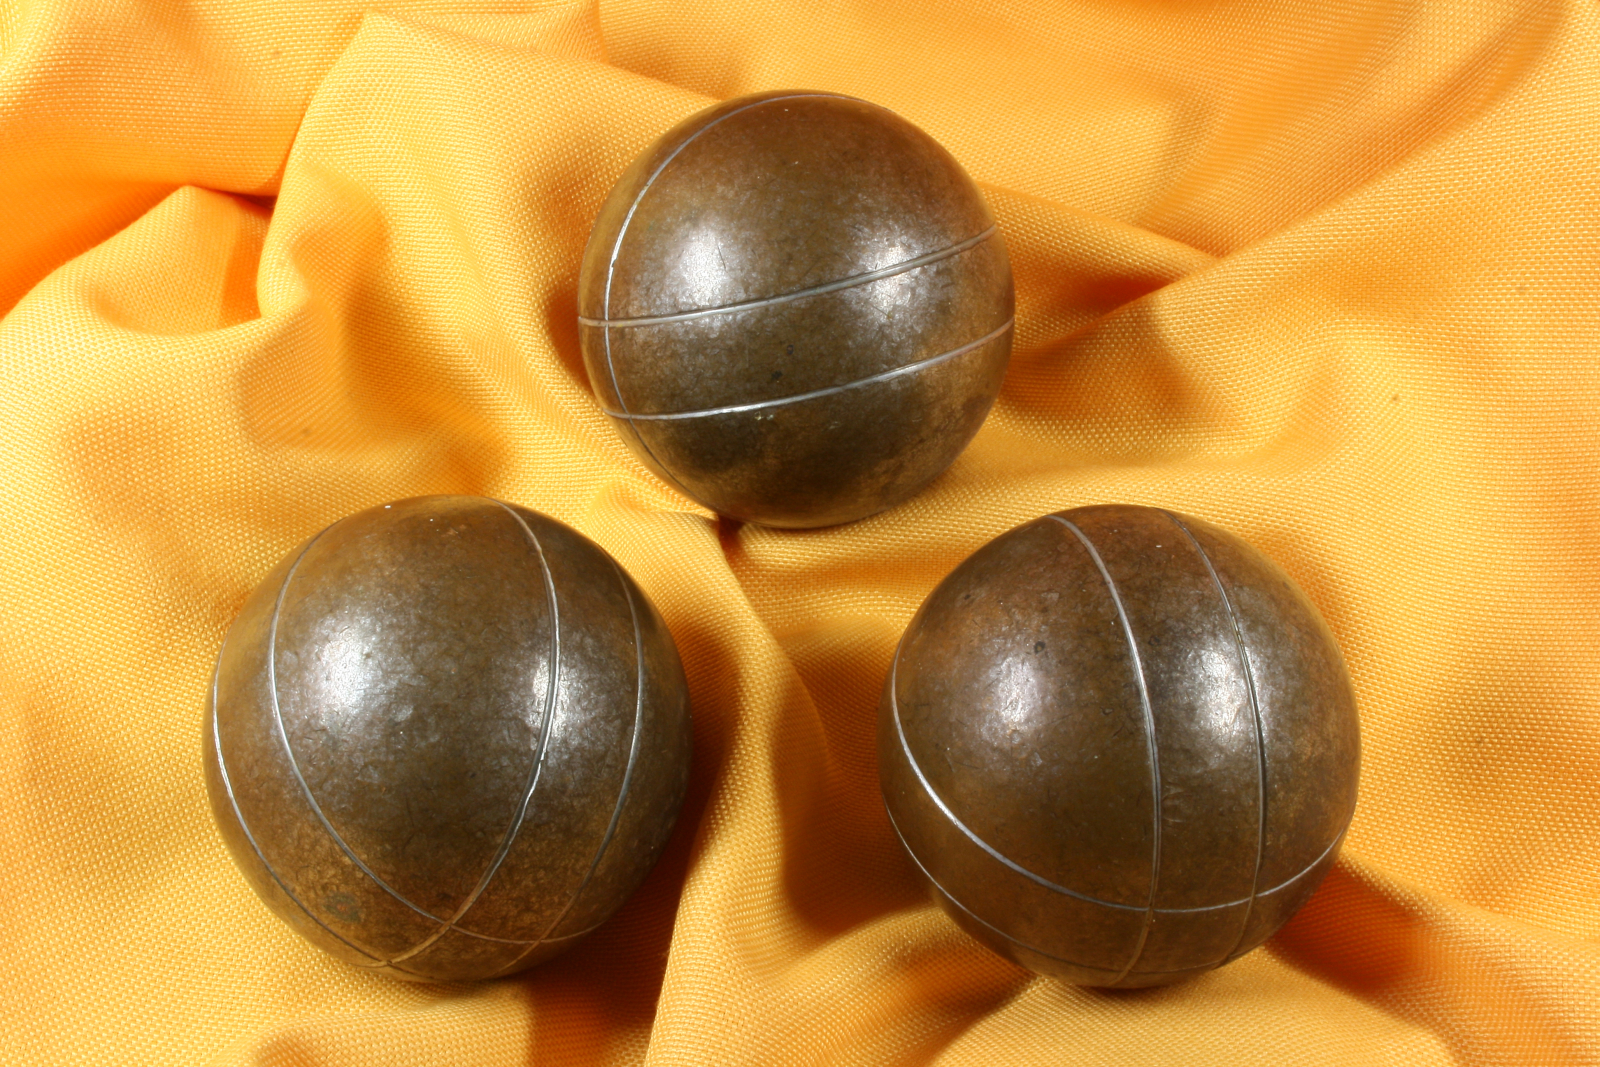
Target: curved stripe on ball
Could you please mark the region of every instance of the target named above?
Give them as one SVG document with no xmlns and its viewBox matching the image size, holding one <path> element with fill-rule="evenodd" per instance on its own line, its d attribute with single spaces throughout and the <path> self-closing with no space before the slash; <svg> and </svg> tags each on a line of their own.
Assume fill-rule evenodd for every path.
<svg viewBox="0 0 1600 1067">
<path fill-rule="evenodd" d="M 628 210 L 608 258 L 601 319 L 604 323 L 611 320 L 610 310 L 616 263 L 633 218 L 645 196 L 668 166 L 693 142 L 717 125 L 752 108 L 781 101 L 820 94 L 789 94 L 782 96 L 766 98 L 735 109 L 706 124 L 689 136 L 661 162 L 639 190 Z M 618 383 L 611 350 L 610 329 L 605 332 L 604 354 L 614 392 L 625 415 L 628 410 Z M 648 452 L 650 446 L 639 437 L 639 443 Z"/>
<path fill-rule="evenodd" d="M 732 518 L 788 527 L 817 527 L 864 517 L 910 496 L 944 470 L 976 432 L 1000 388 L 1010 349 L 1014 300 L 1005 243 L 979 191 L 952 156 L 924 133 L 878 105 L 827 93 L 780 92 L 725 102 L 685 119 L 644 150 L 618 181 L 596 219 L 585 254 L 578 290 L 579 341 L 597 401 L 629 448 L 656 474 L 705 506 Z"/>
<path fill-rule="evenodd" d="M 1151 984 L 1222 965 L 1265 940 L 1307 898 L 1335 858 L 1353 807 L 1358 735 L 1348 677 L 1325 625 L 1284 574 L 1244 543 L 1206 524 L 1156 509 L 1107 506 L 1043 517 L 986 544 L 930 594 L 895 651 L 883 699 L 880 766 L 891 823 L 913 860 L 954 916 L 977 936 L 1039 956 L 1023 962 L 1094 984 Z M 1094 778 L 1071 777 L 1101 759 L 1094 747 L 1047 752 L 1043 765 L 1029 753 L 1055 736 L 1115 739 L 1121 753 L 1106 768 L 1128 767 L 1095 789 L 1127 790 L 1103 810 L 1145 820 L 1121 830 L 1112 816 L 1042 804 L 1072 804 Z M 1116 885 L 1118 900 L 1071 882 L 1072 871 L 1108 878 L 1107 856 L 1068 843 L 1103 839 L 1127 853 L 1142 841 L 1148 864 L 1140 878 Z M 1213 729 L 1232 746 L 1214 771 L 1196 772 L 1187 761 L 1205 760 Z M 1234 896 L 1194 900 L 1195 886 L 1237 886 Z M 1168 834 L 1179 855 L 1211 864 L 1197 872 L 1167 857 Z M 1216 671 L 1220 655 L 1233 664 L 1223 675 L 1204 673 L 1184 689 L 1182 671 Z M 1077 672 L 1109 670 L 1115 652 L 1125 665 L 1103 682 Z M 1122 693 L 1115 717 L 1098 726 L 1113 693 Z M 1077 824 L 1093 829 L 1088 837 L 1052 837 Z M 1220 834 L 1230 843 L 1220 851 L 1194 851 Z M 1059 866 L 1040 868 L 1003 841 Z M 998 791 L 977 774 L 1008 775 Z M 1159 931 L 1160 951 L 1140 969 Z M 1125 721 L 1136 731 L 1099 733 Z M 1136 746 L 1145 752 L 1138 764 L 1126 762 Z M 901 703 L 916 701 L 912 721 Z"/>
<path fill-rule="evenodd" d="M 939 250 L 905 260 L 893 265 L 778 295 L 729 304 L 662 315 L 615 319 L 579 316 L 580 324 L 611 329 L 624 329 L 686 321 L 776 305 L 856 287 L 936 263 L 960 254 L 996 235 L 999 227 L 992 225 L 977 234 Z"/>
<path fill-rule="evenodd" d="M 267 860 L 249 827 L 239 810 L 221 747 L 220 732 L 217 727 L 216 696 L 216 683 L 220 668 L 214 671 L 212 698 L 211 729 L 216 763 L 229 805 L 246 839 L 263 869 L 292 903 L 329 935 L 358 953 L 374 962 L 368 966 L 384 966 L 385 960 L 334 931 L 304 903 Z M 219 652 L 219 657 L 226 647 L 226 638 Z"/>
<path fill-rule="evenodd" d="M 1015 326 L 1013 317 L 978 339 L 930 357 L 849 382 L 799 394 L 766 400 L 684 412 L 638 414 L 602 409 L 609 416 L 636 422 L 701 418 L 763 410 L 816 399 L 911 374 L 932 367 L 974 351 L 1009 332 Z"/>
<path fill-rule="evenodd" d="M 1234 637 L 1242 673 L 1247 689 L 1256 739 L 1257 759 L 1258 815 L 1257 845 L 1251 892 L 1240 927 L 1239 937 L 1224 959 L 1231 959 L 1241 944 L 1249 927 L 1249 919 L 1259 892 L 1259 881 L 1265 846 L 1267 813 L 1265 744 L 1259 699 L 1253 671 L 1237 613 L 1224 585 L 1204 547 L 1178 516 L 1162 509 L 1163 514 L 1180 529 L 1199 555 L 1225 608 Z M 1342 832 L 1323 854 L 1335 847 L 1343 837 Z M 1306 870 L 1310 869 L 1324 857 L 1320 855 Z M 1293 878 L 1303 877 L 1304 871 Z"/>
<path fill-rule="evenodd" d="M 481 498 L 426 498 L 354 515 L 311 539 L 250 599 L 219 654 L 208 726 L 213 811 L 236 858 L 265 900 L 312 940 L 350 951 L 349 961 L 414 978 L 450 980 L 511 973 L 596 930 L 651 867 L 672 825 L 687 780 L 689 727 L 682 671 L 665 626 L 617 564 L 586 539 L 542 516 Z M 426 886 L 428 856 L 410 851 L 414 835 L 448 844 L 437 889 Z M 423 610 L 390 634 L 381 618 L 349 628 L 350 611 L 408 609 Z M 378 794 L 349 791 L 358 778 L 400 772 L 392 788 L 376 777 Z M 350 749 L 339 733 L 372 725 L 385 732 Z M 504 688 L 505 680 L 537 677 L 537 692 Z M 248 795 L 242 798 L 235 763 L 246 760 Z M 498 693 L 513 699 L 501 709 L 475 701 Z M 406 914 L 427 925 L 400 940 Z M 505 797 L 505 823 L 488 832 L 500 798 Z M 432 679 L 454 679 L 436 694 L 417 689 Z M 406 789 L 422 788 L 416 823 Z M 454 794 L 452 783 L 474 780 L 478 792 Z M 543 614 L 521 597 L 540 588 Z M 327 583 L 353 580 L 352 599 Z M 623 835 L 635 845 L 624 854 L 610 848 Z M 330 809 L 320 789 L 344 790 Z M 371 795 L 383 802 L 370 812 L 359 806 Z M 385 859 L 362 856 L 361 840 Z M 424 903 L 444 893 L 444 911 Z M 290 662 L 290 697 L 280 696 Z M 508 616 L 495 605 L 523 605 Z"/>
</svg>

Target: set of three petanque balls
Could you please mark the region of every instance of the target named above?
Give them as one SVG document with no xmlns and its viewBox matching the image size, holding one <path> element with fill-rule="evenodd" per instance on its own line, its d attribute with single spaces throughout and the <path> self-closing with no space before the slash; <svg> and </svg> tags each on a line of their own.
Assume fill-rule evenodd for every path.
<svg viewBox="0 0 1600 1067">
<path fill-rule="evenodd" d="M 516 505 L 475 497 L 428 497 L 387 504 L 340 520 L 286 557 L 246 602 L 219 652 L 204 740 L 210 801 L 228 848 L 259 896 L 305 938 L 351 964 L 413 979 L 449 981 L 510 975 L 572 946 L 619 909 L 660 857 L 686 792 L 692 743 L 686 682 L 670 632 L 643 592 L 603 549 L 559 522 Z M 922 603 L 895 653 L 879 708 L 879 777 L 890 823 L 944 911 L 976 938 L 1024 967 L 1095 987 L 1153 985 L 1211 969 L 1259 945 L 1307 900 L 1334 861 L 1354 807 L 1360 744 L 1351 683 L 1330 630 L 1285 573 L 1239 538 L 1198 519 L 1151 508 L 1111 505 L 1050 514 L 999 536 L 962 563 Z M 976 432 L 998 394 L 1009 355 L 1014 303 L 1005 246 L 980 192 L 950 155 L 927 135 L 882 108 L 835 94 L 789 92 L 742 98 L 699 113 L 663 135 L 622 176 L 594 225 L 580 276 L 581 347 L 594 391 L 632 451 L 658 475 L 721 514 L 774 527 L 822 526 L 858 519 L 906 500 L 944 470 Z"/>
</svg>

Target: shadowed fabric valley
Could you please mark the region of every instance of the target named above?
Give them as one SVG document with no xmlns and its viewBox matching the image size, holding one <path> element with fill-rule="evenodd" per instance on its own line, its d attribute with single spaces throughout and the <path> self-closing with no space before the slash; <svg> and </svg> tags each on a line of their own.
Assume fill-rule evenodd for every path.
<svg viewBox="0 0 1600 1067">
<path fill-rule="evenodd" d="M 11 504 L 0 544 L 0 1002 L 0 1048 L 18 1065 L 821 1065 L 1272 1064 L 1543 1065 L 1600 1063 L 1600 580 L 1600 304 L 1600 9 L 1586 0 L 1331 0 L 1327 3 L 905 0 L 817 5 L 785 0 L 396 0 L 377 9 L 340 0 L 30 0 L 0 6 L 0 489 Z M 407 983 L 326 958 L 260 905 L 214 828 L 205 785 L 212 666 L 228 625 L 281 558 L 343 515 L 429 493 L 488 496 L 554 517 L 603 546 L 659 610 L 681 653 L 694 712 L 694 760 L 681 820 L 657 867 L 619 913 L 566 954 L 513 978 L 476 986 Z M 1233 531 L 1289 572 L 1336 634 L 1354 681 L 1363 744 L 1359 804 L 1335 866 L 1306 908 L 1263 947 L 1214 972 L 1159 989 L 1098 993 L 1035 977 L 986 950 L 930 899 L 881 802 L 874 713 L 912 613 L 955 566 L 1000 533 L 1050 513 L 1113 501 L 1165 509 Z M 1016 284 L 1010 360 L 989 418 L 947 470 L 906 502 L 858 523 L 797 533 L 721 521 L 638 461 L 620 437 L 778 411 L 802 422 L 827 402 L 961 371 L 965 359 L 749 414 L 633 421 L 582 358 L 589 319 L 666 318 L 687 309 L 580 308 L 580 268 L 594 219 L 631 161 L 680 121 L 726 100 L 774 92 L 846 94 L 901 115 L 943 146 L 980 188 L 993 218 L 839 275 L 721 299 L 697 319 L 608 328 L 631 342 L 805 309 L 809 284 L 853 280 L 819 299 L 870 300 L 1004 248 Z M 419 900 L 329 813 L 358 856 L 435 920 L 373 887 L 414 945 L 461 903 Z M 627 409 L 636 415 L 698 412 L 848 384 L 785 375 L 762 392 Z M 938 357 L 1001 327 L 1010 312 L 919 352 Z M 462 891 L 470 892 L 515 813 L 507 803 Z M 1050 878 L 1145 920 L 1149 903 Z M 1320 836 L 1305 855 L 1258 876 L 1270 891 L 1330 844 Z M 938 261 L 863 280 L 982 235 L 994 236 Z M 1249 702 L 1241 695 L 1237 741 L 1252 752 Z M 619 781 L 634 704 L 617 718 Z M 625 812 L 605 854 L 632 849 Z"/>
</svg>

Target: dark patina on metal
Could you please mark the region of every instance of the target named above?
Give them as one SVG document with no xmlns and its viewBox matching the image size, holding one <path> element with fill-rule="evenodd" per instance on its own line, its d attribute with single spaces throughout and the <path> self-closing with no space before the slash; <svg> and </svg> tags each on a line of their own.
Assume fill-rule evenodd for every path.
<svg viewBox="0 0 1600 1067">
<path fill-rule="evenodd" d="M 582 348 L 592 387 L 628 445 L 646 465 L 693 498 L 727 516 L 773 526 L 816 527 L 857 519 L 906 500 L 946 468 L 977 431 L 999 391 L 1010 353 L 1014 299 L 1006 248 L 979 190 L 947 151 L 918 129 L 882 107 L 832 93 L 776 92 L 729 101 L 691 116 L 647 149 L 621 177 L 593 225 L 578 287 Z"/>
<path fill-rule="evenodd" d="M 618 909 L 654 865 L 674 825 L 687 785 L 691 740 L 686 683 L 671 635 L 641 590 L 603 550 L 567 526 L 531 510 L 477 497 L 425 497 L 370 509 L 337 522 L 286 557 L 248 599 L 220 650 L 205 728 L 206 777 L 213 813 L 233 858 L 263 901 L 309 941 L 351 964 L 410 979 L 442 981 L 489 978 L 519 971 L 570 947 Z"/>
<path fill-rule="evenodd" d="M 1201 520 L 1146 507 L 1097 506 L 1047 516 L 1001 535 L 968 558 L 932 592 L 908 627 L 894 661 L 879 713 L 880 778 L 890 819 L 944 909 L 970 934 L 1022 966 L 1087 986 L 1130 987 L 1165 983 L 1217 967 L 1260 945 L 1308 900 L 1335 860 L 1356 803 L 1360 735 L 1352 687 L 1335 639 L 1311 603 L 1282 570 L 1242 540 Z"/>
</svg>

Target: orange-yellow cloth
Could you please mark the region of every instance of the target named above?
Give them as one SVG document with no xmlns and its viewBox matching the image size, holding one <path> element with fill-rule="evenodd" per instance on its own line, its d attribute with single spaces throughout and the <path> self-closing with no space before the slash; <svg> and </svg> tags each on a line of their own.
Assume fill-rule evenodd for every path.
<svg viewBox="0 0 1600 1067">
<path fill-rule="evenodd" d="M 346 0 L 0 0 L 0 1023 L 5 1064 L 505 1065 L 1600 1064 L 1600 8 L 1591 0 L 604 0 L 392 0 L 372 12 Z M 691 795 L 667 858 L 613 923 L 567 956 L 513 981 L 433 988 L 375 977 L 324 958 L 267 912 L 233 868 L 210 821 L 200 767 L 201 714 L 212 656 L 243 597 L 287 549 L 343 514 L 389 499 L 439 492 L 488 494 L 546 511 L 596 539 L 634 574 L 670 622 L 691 678 L 697 743 Z M 1361 802 L 1340 865 L 1305 911 L 1265 948 L 1214 974 L 1165 989 L 1108 995 L 1032 977 L 978 947 L 925 899 L 880 807 L 874 765 L 874 707 L 897 635 L 934 583 L 985 540 L 1046 511 L 1105 501 L 1159 504 L 1221 523 L 1265 550 L 1300 580 L 1340 637 L 1359 691 L 1365 746 Z M 1013 252 L 1018 292 L 1016 351 L 1000 402 L 967 453 L 920 497 L 869 521 L 807 534 L 722 525 L 634 462 L 596 406 L 578 355 L 574 285 L 590 220 L 629 159 L 677 120 L 717 99 L 781 87 L 835 90 L 889 105 L 946 144 L 984 187 Z"/>
</svg>

